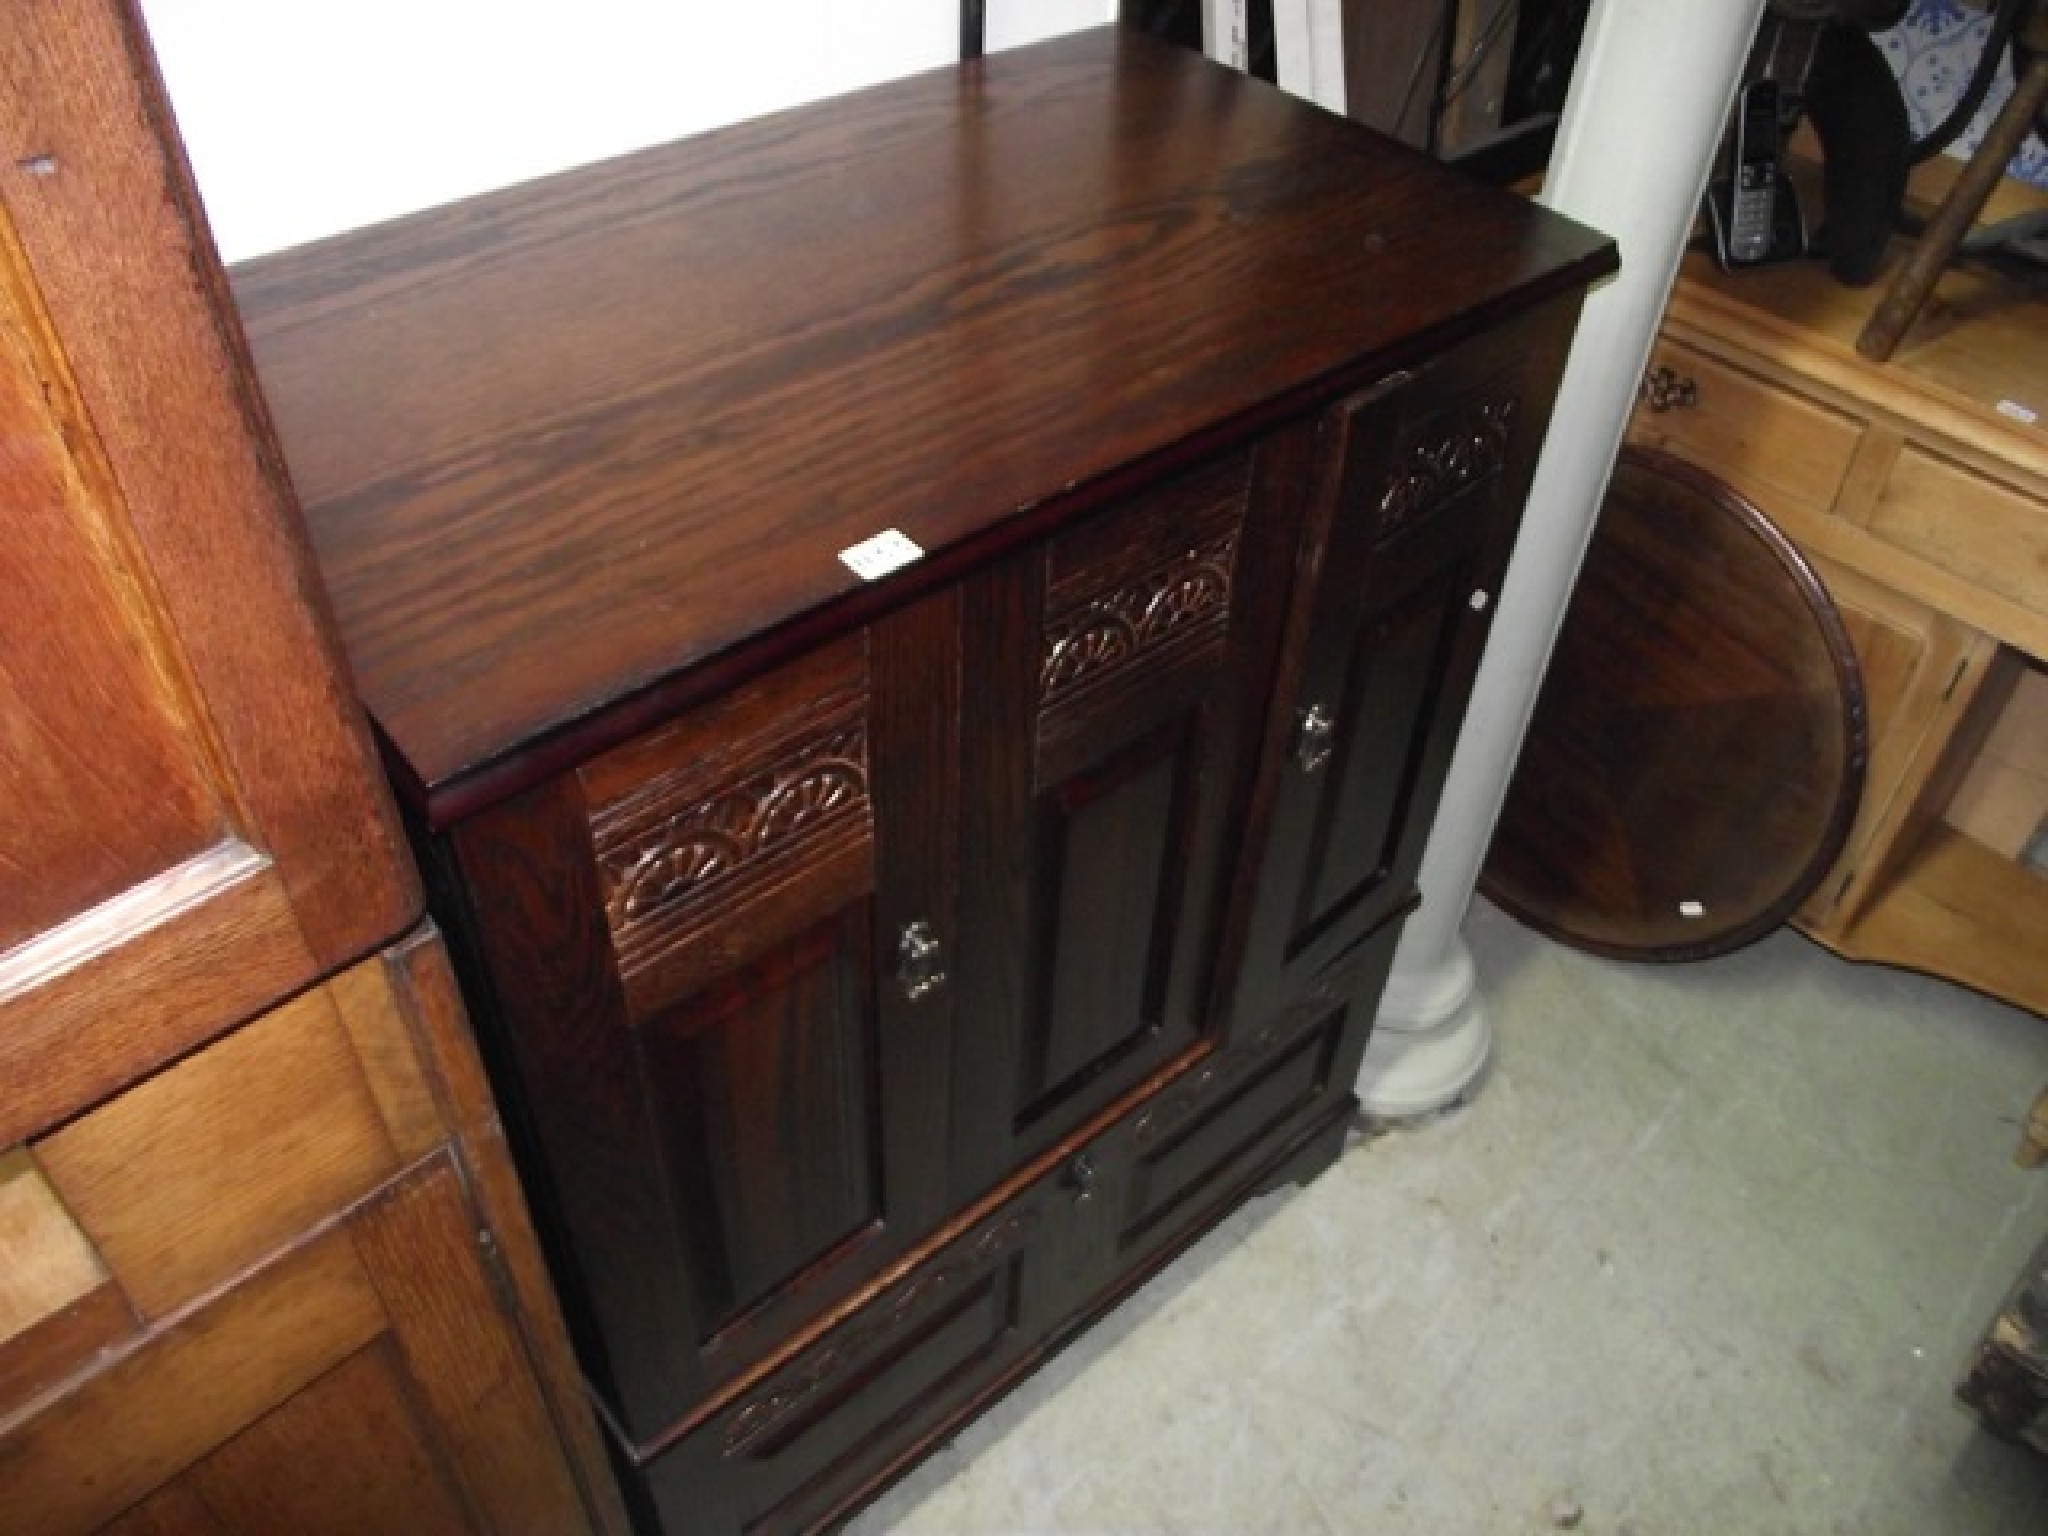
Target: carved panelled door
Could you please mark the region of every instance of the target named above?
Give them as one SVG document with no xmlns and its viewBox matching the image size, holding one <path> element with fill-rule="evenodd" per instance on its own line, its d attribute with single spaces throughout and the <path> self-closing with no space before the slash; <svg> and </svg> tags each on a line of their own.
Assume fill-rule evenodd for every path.
<svg viewBox="0 0 2048 1536">
<path fill-rule="evenodd" d="M 259 402 L 242 371 L 240 341 L 180 154 L 154 130 L 169 117 L 132 19 L 116 6 L 12 6 L 0 35 L 0 493 L 7 531 L 0 544 L 0 1077 L 0 1149 L 106 1095 L 395 934 L 417 915 L 417 891 L 338 657 L 312 606 L 317 591 Z"/>
<path fill-rule="evenodd" d="M 1308 604 L 1302 665 L 1281 689 L 1270 770 L 1278 780 L 1232 1012 L 1241 1030 L 1277 1013 L 1320 973 L 1409 906 L 1437 800 L 1419 786 L 1439 784 L 1457 737 L 1546 423 L 1545 391 L 1528 383 L 1551 379 L 1576 312 L 1551 308 L 1336 408 L 1324 420 L 1315 519 L 1330 522 L 1326 556 Z"/>
<path fill-rule="evenodd" d="M 948 1214 L 944 1170 L 951 1019 L 952 850 L 937 832 L 952 820 L 958 600 L 948 591 L 806 655 L 459 826 L 452 837 L 468 888 L 485 904 L 480 972 L 496 998 L 553 1186 L 535 1188 L 570 1312 L 603 1320 L 604 1348 L 586 1339 L 585 1362 L 633 1440 L 651 1446 L 679 1435 L 684 1410 L 876 1275 Z"/>
<path fill-rule="evenodd" d="M 992 571 L 973 585 L 966 612 L 962 884 L 954 1152 L 957 1197 L 970 1199 L 1202 1040 L 1225 853 L 1222 840 L 1238 777 L 1231 683 L 1254 456 L 1241 451 L 1186 472 Z M 1084 1185 L 1092 1171 L 1084 1162 L 1071 1175 Z"/>
</svg>

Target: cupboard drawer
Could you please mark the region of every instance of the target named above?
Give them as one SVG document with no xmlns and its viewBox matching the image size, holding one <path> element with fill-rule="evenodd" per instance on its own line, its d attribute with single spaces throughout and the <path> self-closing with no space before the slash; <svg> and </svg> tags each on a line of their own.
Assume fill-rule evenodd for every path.
<svg viewBox="0 0 2048 1536">
<path fill-rule="evenodd" d="M 394 1000 L 374 959 L 337 981 L 303 994 L 33 1143 L 35 1156 L 56 1195 L 77 1222 L 140 1319 L 149 1321 L 172 1313 L 375 1188 L 435 1134 L 406 1128 L 432 1111 L 405 1112 L 403 1099 L 425 1094 Z M 388 1064 L 392 1090 L 381 1104 L 370 1075 L 372 1064 Z"/>
<path fill-rule="evenodd" d="M 1630 429 L 1630 439 L 1705 465 L 1767 513 L 1788 498 L 1813 512 L 1824 512 L 1833 505 L 1863 430 L 1860 422 L 1666 339 L 1657 345 L 1650 365 L 1652 377 L 1667 369 L 1674 384 L 1691 386 L 1692 401 L 1659 411 L 1646 404 L 1637 407 Z"/>
<path fill-rule="evenodd" d="M 1116 1240 L 1121 1268 L 1203 1227 L 1283 1159 L 1288 1147 L 1333 1114 L 1349 1113 L 1352 1086 L 1401 927 L 1399 920 L 1386 924 L 1307 989 L 1299 1001 L 1223 1054 L 1171 1084 L 1131 1120 L 1121 1156 L 1127 1160 Z"/>
<path fill-rule="evenodd" d="M 1048 1174 L 904 1274 L 677 1442 L 654 1451 L 629 1479 L 649 1521 L 669 1536 L 813 1530 L 863 1500 L 975 1408 L 1039 1343 L 1077 1266 L 1067 1261 L 1066 1195 L 1057 1173 Z"/>
<path fill-rule="evenodd" d="M 2048 614 L 2048 504 L 1934 454 L 1909 445 L 1899 456 L 1871 514 L 1868 525 L 1870 533 L 2037 614 Z"/>
</svg>

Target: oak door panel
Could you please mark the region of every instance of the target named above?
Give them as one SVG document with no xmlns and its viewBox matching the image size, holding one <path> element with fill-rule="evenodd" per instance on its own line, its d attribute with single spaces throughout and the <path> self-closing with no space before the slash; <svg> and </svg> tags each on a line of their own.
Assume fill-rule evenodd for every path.
<svg viewBox="0 0 2048 1536">
<path fill-rule="evenodd" d="M 31 1136 L 392 937 L 418 915 L 418 891 L 319 594 L 298 521 L 138 19 L 131 7 L 93 3 L 18 7 L 0 35 L 0 475 L 12 531 L 0 578 L 9 595 L 0 633 L 0 1078 L 0 1146 Z"/>
<path fill-rule="evenodd" d="M 1552 307 L 1436 361 L 1422 372 L 1334 408 L 1326 417 L 1308 549 L 1326 541 L 1320 568 L 1303 576 L 1314 597 L 1302 605 L 1300 662 L 1276 690 L 1265 756 L 1272 811 L 1254 882 L 1244 960 L 1234 986 L 1233 1029 L 1255 1029 L 1301 994 L 1321 969 L 1407 908 L 1479 659 L 1547 420 L 1550 382 L 1577 313 L 1568 305 Z"/>
<path fill-rule="evenodd" d="M 1207 988 L 1216 942 L 1224 832 L 1238 787 L 1232 687 L 1234 604 L 1255 466 L 1240 452 L 1191 470 L 974 579 L 967 596 L 964 673 L 972 681 L 963 736 L 962 896 L 959 1025 L 972 1039 L 955 1057 L 955 1196 L 971 1199 L 1203 1040 L 1208 1021 Z"/>
<path fill-rule="evenodd" d="M 203 1457 L 225 1440 L 374 1340 L 386 1325 L 373 1282 L 357 1259 L 345 1232 L 334 1231 L 296 1250 L 138 1349 L 74 1385 L 41 1410 L 0 1430 L 0 1505 L 22 1529 L 55 1536 L 91 1531 Z"/>
<path fill-rule="evenodd" d="M 949 943 L 952 865 L 930 817 L 950 803 L 957 686 L 957 597 L 942 594 L 750 683 L 549 785 L 462 824 L 451 837 L 461 883 L 479 896 L 471 963 L 501 1057 L 501 1085 L 529 1139 L 529 1170 L 587 1369 L 636 1440 L 661 1433 L 709 1390 L 876 1273 L 946 1215 L 943 1161 L 951 988 L 903 986 L 893 972 L 902 930 L 915 920 Z"/>
<path fill-rule="evenodd" d="M 427 1160 L 334 1224 L 119 1350 L 28 1412 L 0 1419 L 0 1502 L 13 1528 L 54 1536 L 101 1530 L 217 1530 L 250 1536 L 281 1532 L 462 1532 L 554 1536 L 590 1528 L 520 1336 L 484 1267 L 491 1234 L 476 1225 L 451 1158 Z"/>
<path fill-rule="evenodd" d="M 699 1303 L 698 1343 L 708 1343 L 741 1315 L 796 1280 L 811 1262 L 872 1237 L 882 1222 L 877 1017 L 872 987 L 871 906 L 863 899 L 817 923 L 653 1019 L 641 1031 L 643 1068 L 676 1188 L 676 1220 L 687 1232 Z"/>
<path fill-rule="evenodd" d="M 0 704 L 0 760 L 6 764 L 7 793 L 0 796 L 0 869 L 8 883 L 0 912 L 0 953 L 210 848 L 228 831 L 228 814 L 213 789 L 190 702 L 163 669 L 163 639 L 146 607 L 128 600 L 137 572 L 80 472 L 40 382 L 20 288 L 0 281 L 0 482 L 5 484 L 9 534 L 0 549 Z"/>
<path fill-rule="evenodd" d="M 404 1373 L 386 1342 L 362 1350 L 220 1446 L 178 1481 L 172 1499 L 196 1498 L 222 1536 L 255 1536 L 291 1531 L 294 1536 L 362 1536 L 366 1533 L 403 1532 L 408 1536 L 466 1536 L 484 1529 L 466 1516 L 458 1489 L 431 1451 L 431 1433 L 409 1399 Z"/>
<path fill-rule="evenodd" d="M 477 1528 L 501 1536 L 573 1536 L 591 1525 L 532 1361 L 532 1345 L 518 1326 L 501 1282 L 487 1266 L 514 1238 L 487 1225 L 474 1208 L 454 1158 L 445 1154 L 418 1166 L 353 1216 L 348 1224 L 358 1254 L 373 1279 L 389 1326 L 387 1339 L 404 1397 L 420 1415 L 419 1438 Z"/>
</svg>

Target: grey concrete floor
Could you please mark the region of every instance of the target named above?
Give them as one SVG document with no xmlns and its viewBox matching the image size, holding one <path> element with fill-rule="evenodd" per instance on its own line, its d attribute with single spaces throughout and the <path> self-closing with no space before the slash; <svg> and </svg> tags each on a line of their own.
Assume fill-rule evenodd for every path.
<svg viewBox="0 0 2048 1536">
<path fill-rule="evenodd" d="M 1675 968 L 1599 962 L 1539 938 L 1481 904 L 1466 927 L 1501 1040 L 1494 1070 L 1471 1104 L 1424 1124 L 1360 1139 L 1323 1178 L 1245 1209 L 855 1522 L 855 1533 L 1529 1533 L 1570 1524 L 1592 1536 L 1805 1532 L 1868 1536 L 2041 1536 L 2048 1531 L 2048 1461 L 1986 1437 L 1950 1394 L 1978 1336 L 2048 1223 L 2048 1168 L 2029 1175 L 2010 1161 L 2022 1116 L 2048 1074 L 2048 1022 L 1921 977 L 1843 963 L 1787 931 L 1730 958 Z"/>
</svg>

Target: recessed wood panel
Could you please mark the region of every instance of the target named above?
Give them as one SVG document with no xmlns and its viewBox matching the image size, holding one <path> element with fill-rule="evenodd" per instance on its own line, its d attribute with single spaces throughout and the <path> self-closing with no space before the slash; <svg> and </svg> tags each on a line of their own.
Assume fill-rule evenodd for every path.
<svg viewBox="0 0 2048 1536">
<path fill-rule="evenodd" d="M 1028 971 L 1039 979 L 1041 1007 L 1026 1038 L 1020 1080 L 1021 1116 L 1030 1120 L 1076 1081 L 1104 1068 L 1161 1023 L 1189 844 L 1195 722 L 1185 717 L 1096 769 L 1069 780 L 1044 802 L 1046 949 L 1031 958 Z"/>
<path fill-rule="evenodd" d="M 1392 872 L 1427 736 L 1420 728 L 1442 685 L 1455 612 L 1454 571 L 1442 574 L 1356 634 L 1336 712 L 1339 728 L 1331 761 L 1324 767 L 1315 825 L 1296 898 L 1293 943 L 1299 949 L 1378 892 Z"/>
<path fill-rule="evenodd" d="M 1213 1181 L 1221 1167 L 1247 1154 L 1253 1145 L 1315 1099 L 1328 1086 L 1328 1074 L 1347 1022 L 1347 1009 L 1342 1007 L 1304 1028 L 1298 1019 L 1272 1025 L 1238 1046 L 1210 1073 L 1199 1072 L 1169 1091 L 1140 1120 L 1135 1136 L 1139 1156 L 1131 1185 L 1123 1239 L 1132 1242 Z"/>
<path fill-rule="evenodd" d="M 58 421 L 51 402 L 69 402 L 57 361 L 32 343 L 36 318 L 12 249 L 13 229 L 0 213 L 0 483 L 6 487 L 7 535 L 0 548 L 0 765 L 0 873 L 6 877 L 7 900 L 0 904 L 0 953 L 205 850 L 226 832 L 225 816 L 203 768 L 203 752 L 146 603 L 147 578 L 140 574 L 104 478 L 89 488 L 73 451 L 90 453 L 89 430 L 80 420 Z"/>
<path fill-rule="evenodd" d="M 644 1052 L 657 1123 L 665 1139 L 677 1224 L 690 1233 L 705 1311 L 700 1323 L 707 1338 L 880 1219 L 876 1006 L 870 990 L 869 909 L 864 901 L 821 923 L 699 993 L 646 1026 Z"/>
<path fill-rule="evenodd" d="M 384 1125 L 336 1011 L 323 990 L 304 995 L 37 1142 L 37 1152 L 51 1180 L 142 1313 L 160 1316 L 265 1255 L 295 1234 L 371 1189 L 397 1166 Z"/>
<path fill-rule="evenodd" d="M 433 1438 L 410 1401 L 401 1368 L 387 1340 L 355 1354 L 221 1446 L 184 1476 L 226 1536 L 370 1536 L 370 1532 L 409 1536 L 464 1536 L 478 1529 L 465 1517 L 458 1495 L 432 1453 Z"/>
<path fill-rule="evenodd" d="M 911 1445 L 952 1418 L 1027 1347 L 1062 1254 L 1054 1182 L 1047 1178 L 978 1219 L 727 1404 L 689 1437 L 649 1462 L 649 1483 L 670 1532 L 799 1532 L 826 1528 Z"/>
<path fill-rule="evenodd" d="M 376 1337 L 385 1324 L 377 1294 L 342 1233 L 333 1233 L 294 1252 L 0 1435 L 0 1505 L 12 1526 L 42 1536 L 85 1536 Z"/>
</svg>

